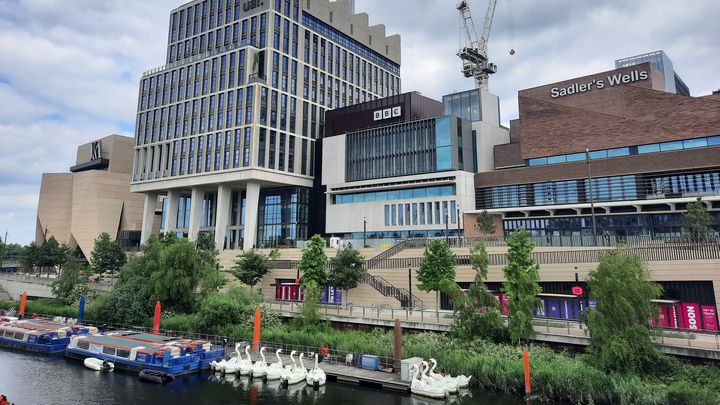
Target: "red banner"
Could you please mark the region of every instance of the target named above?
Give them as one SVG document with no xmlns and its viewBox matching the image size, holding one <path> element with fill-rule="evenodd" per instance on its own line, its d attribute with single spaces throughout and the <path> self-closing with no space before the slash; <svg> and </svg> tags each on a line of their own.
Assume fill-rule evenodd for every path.
<svg viewBox="0 0 720 405">
<path fill-rule="evenodd" d="M 701 318 L 699 305 L 695 303 L 689 303 L 685 302 L 681 304 L 681 328 L 693 330 L 697 330 L 701 329 L 700 317 Z"/>
<path fill-rule="evenodd" d="M 714 331 L 718 331 L 718 322 L 716 310 L 715 306 L 701 306 L 703 323 L 705 330 Z"/>
</svg>

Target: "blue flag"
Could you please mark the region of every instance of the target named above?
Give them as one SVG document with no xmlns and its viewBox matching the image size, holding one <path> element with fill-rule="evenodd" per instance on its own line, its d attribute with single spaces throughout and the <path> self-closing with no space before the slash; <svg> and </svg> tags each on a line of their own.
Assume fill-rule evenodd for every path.
<svg viewBox="0 0 720 405">
<path fill-rule="evenodd" d="M 79 310 L 77 320 L 78 322 L 82 322 L 83 318 L 84 318 L 85 302 L 85 297 L 84 292 L 81 296 L 79 306 Z"/>
</svg>

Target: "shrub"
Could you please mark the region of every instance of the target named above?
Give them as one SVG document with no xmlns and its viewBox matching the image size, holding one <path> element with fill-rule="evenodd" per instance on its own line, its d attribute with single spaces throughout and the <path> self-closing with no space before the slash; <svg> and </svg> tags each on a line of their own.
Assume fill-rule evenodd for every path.
<svg viewBox="0 0 720 405">
<path fill-rule="evenodd" d="M 708 390 L 706 387 L 698 386 L 685 381 L 678 381 L 669 386 L 667 394 L 667 403 L 675 405 L 691 405 L 702 404 L 707 405 L 720 404 L 720 400 L 716 392 Z"/>
</svg>

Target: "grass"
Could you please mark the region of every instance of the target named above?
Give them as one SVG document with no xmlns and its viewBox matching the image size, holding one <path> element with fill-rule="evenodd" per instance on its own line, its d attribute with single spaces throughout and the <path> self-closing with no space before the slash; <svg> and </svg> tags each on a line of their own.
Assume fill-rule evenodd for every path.
<svg viewBox="0 0 720 405">
<path fill-rule="evenodd" d="M 61 300 L 49 298 L 41 298 L 43 299 L 31 300 L 27 300 L 26 305 L 25 314 L 29 316 L 32 313 L 47 315 L 68 317 L 71 318 L 77 317 L 78 313 L 78 308 L 68 306 L 61 301 Z M 19 309 L 19 301 L 0 301 L 0 309 L 6 310 L 12 308 Z"/>
</svg>

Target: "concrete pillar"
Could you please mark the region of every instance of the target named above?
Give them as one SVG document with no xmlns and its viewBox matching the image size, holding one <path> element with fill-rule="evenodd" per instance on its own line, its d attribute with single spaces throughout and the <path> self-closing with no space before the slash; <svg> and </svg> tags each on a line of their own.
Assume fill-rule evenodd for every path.
<svg viewBox="0 0 720 405">
<path fill-rule="evenodd" d="M 149 238 L 153 231 L 153 227 L 155 215 L 158 193 L 156 192 L 149 192 L 145 194 L 143 214 L 141 233 L 141 244 L 145 244 Z"/>
<path fill-rule="evenodd" d="M 163 230 L 168 233 L 175 231 L 177 227 L 178 209 L 180 194 L 179 190 L 169 189 L 167 196 L 167 211 L 164 217 Z"/>
<path fill-rule="evenodd" d="M 218 187 L 216 213 L 215 230 L 215 244 L 217 249 L 221 251 L 224 249 L 224 243 L 230 212 L 231 190 L 229 185 L 225 184 L 222 184 Z"/>
<path fill-rule="evenodd" d="M 204 192 L 198 187 L 193 187 L 191 195 L 190 214 L 188 229 L 188 238 L 193 241 L 196 240 L 199 232 L 200 223 L 202 208 L 204 197 Z"/>
<path fill-rule="evenodd" d="M 244 236 L 243 250 L 247 251 L 253 248 L 256 244 L 256 240 L 258 220 L 260 185 L 259 183 L 249 182 L 246 187 L 246 202 L 245 213 Z"/>
</svg>

